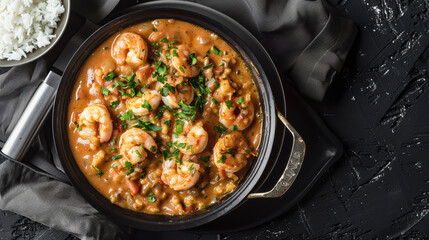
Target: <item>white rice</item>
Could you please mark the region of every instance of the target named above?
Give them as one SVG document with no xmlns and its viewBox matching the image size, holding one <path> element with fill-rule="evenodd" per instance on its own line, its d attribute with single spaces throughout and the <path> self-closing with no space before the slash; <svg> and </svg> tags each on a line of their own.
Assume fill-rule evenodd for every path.
<svg viewBox="0 0 429 240">
<path fill-rule="evenodd" d="M 52 39 L 56 37 L 54 33 L 61 15 L 65 10 L 61 0 L 0 0 L 0 59 L 17 60 L 27 57 L 26 53 L 29 53 L 36 49 L 49 45 Z"/>
</svg>

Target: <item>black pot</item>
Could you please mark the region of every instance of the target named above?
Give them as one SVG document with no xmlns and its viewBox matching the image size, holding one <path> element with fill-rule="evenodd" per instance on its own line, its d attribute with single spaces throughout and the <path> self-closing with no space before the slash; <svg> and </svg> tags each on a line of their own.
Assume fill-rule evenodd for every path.
<svg viewBox="0 0 429 240">
<path fill-rule="evenodd" d="M 195 227 L 211 221 L 227 213 L 232 210 L 248 198 L 250 193 L 257 190 L 263 183 L 277 160 L 282 145 L 285 132 L 283 128 L 277 128 L 276 105 L 270 83 L 276 86 L 277 104 L 285 112 L 285 100 L 282 85 L 277 71 L 270 57 L 258 41 L 243 27 L 227 16 L 210 8 L 198 4 L 185 2 L 153 2 L 138 5 L 129 9 L 122 15 L 106 24 L 91 35 L 80 47 L 72 58 L 63 74 L 55 101 L 53 116 L 53 129 L 55 146 L 65 171 L 73 184 L 88 201 L 92 205 L 102 213 L 119 223 L 138 228 L 152 230 L 175 230 Z M 119 30 L 128 26 L 158 18 L 172 18 L 189 22 L 202 27 L 218 34 L 239 52 L 255 76 L 254 80 L 259 92 L 262 110 L 264 114 L 261 138 L 258 150 L 259 154 L 257 158 L 253 160 L 249 169 L 235 191 L 226 196 L 219 202 L 202 210 L 181 216 L 155 215 L 147 214 L 122 208 L 112 203 L 91 186 L 77 165 L 70 148 L 67 130 L 67 113 L 73 87 L 79 71 L 89 55 L 104 41 Z M 297 139 L 293 148 L 301 147 L 293 151 L 284 175 L 272 191 L 267 193 L 250 195 L 250 197 L 269 197 L 278 196 L 287 191 L 298 173 L 304 156 L 305 144 L 289 124 L 288 127 Z M 298 152 L 294 159 L 292 154 Z"/>
</svg>

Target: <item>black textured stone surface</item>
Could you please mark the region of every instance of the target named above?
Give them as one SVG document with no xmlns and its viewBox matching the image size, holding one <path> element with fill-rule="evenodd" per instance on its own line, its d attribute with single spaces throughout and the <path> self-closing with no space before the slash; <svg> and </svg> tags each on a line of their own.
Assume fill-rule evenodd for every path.
<svg viewBox="0 0 429 240">
<path fill-rule="evenodd" d="M 342 73 L 338 74 L 323 103 L 309 101 L 329 127 L 342 141 L 345 147 L 345 155 L 335 163 L 306 196 L 293 208 L 278 218 L 264 225 L 246 231 L 222 235 L 222 239 L 271 239 L 288 238 L 305 239 L 318 238 L 322 239 L 341 238 L 410 238 L 429 239 L 429 173 L 429 116 L 428 112 L 429 98 L 428 92 L 429 78 L 429 0 L 328 0 L 325 5 L 338 14 L 351 19 L 357 23 L 360 32 Z M 0 216 L 0 239 L 48 239 L 43 236 L 48 228 L 11 213 L 3 212 Z M 217 236 L 201 236 L 189 233 L 179 232 L 176 238 L 197 239 L 211 239 Z M 64 234 L 63 239 L 72 237 Z"/>
</svg>

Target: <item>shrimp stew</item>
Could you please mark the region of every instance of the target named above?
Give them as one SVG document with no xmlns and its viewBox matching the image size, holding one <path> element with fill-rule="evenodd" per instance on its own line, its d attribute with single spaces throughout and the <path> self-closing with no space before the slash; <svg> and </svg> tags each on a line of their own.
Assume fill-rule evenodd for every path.
<svg viewBox="0 0 429 240">
<path fill-rule="evenodd" d="M 223 197 L 236 189 L 257 152 L 261 132 L 262 116 L 258 93 L 253 80 L 253 75 L 237 51 L 214 33 L 189 23 L 171 19 L 158 19 L 128 27 L 111 36 L 90 55 L 78 74 L 68 109 L 68 131 L 71 148 L 76 162 L 93 187 L 113 203 L 132 210 L 153 214 L 179 215 L 202 209 L 217 202 Z"/>
</svg>

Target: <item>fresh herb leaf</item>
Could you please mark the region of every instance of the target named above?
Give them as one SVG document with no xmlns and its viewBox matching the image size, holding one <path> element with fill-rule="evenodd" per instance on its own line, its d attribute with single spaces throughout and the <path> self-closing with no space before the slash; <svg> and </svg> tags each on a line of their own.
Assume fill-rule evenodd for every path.
<svg viewBox="0 0 429 240">
<path fill-rule="evenodd" d="M 171 127 L 171 120 L 167 120 L 163 122 L 165 123 L 163 124 L 165 124 L 169 127 Z"/>
<path fill-rule="evenodd" d="M 122 159 L 122 155 L 118 155 L 116 156 L 112 156 L 112 160 L 117 160 Z"/>
<path fill-rule="evenodd" d="M 211 63 L 207 65 L 202 67 L 202 69 L 205 69 L 203 70 L 214 67 L 215 65 L 212 63 Z"/>
<path fill-rule="evenodd" d="M 229 149 L 224 153 L 229 154 L 233 154 L 235 150 L 233 149 Z"/>
<path fill-rule="evenodd" d="M 191 53 L 193 54 L 190 54 L 191 62 L 192 65 L 195 65 L 197 62 L 197 58 L 195 57 L 195 53 Z"/>
<path fill-rule="evenodd" d="M 118 101 L 112 101 L 110 105 L 110 107 L 115 108 L 116 108 L 116 107 L 120 102 L 120 100 L 116 100 Z"/>
<path fill-rule="evenodd" d="M 189 168 L 189 169 L 191 172 L 191 176 L 193 176 L 195 171 L 194 167 L 194 163 L 192 163 Z"/>
<path fill-rule="evenodd" d="M 250 154 L 252 152 L 249 150 L 244 151 L 247 153 L 245 154 Z"/>
<path fill-rule="evenodd" d="M 172 92 L 174 95 L 176 91 L 175 87 L 174 87 L 167 83 L 165 83 L 162 88 L 161 87 L 160 93 L 163 97 L 167 97 L 169 94 L 169 92 Z"/>
<path fill-rule="evenodd" d="M 171 51 L 173 52 L 173 57 L 179 57 L 176 50 Z"/>
<path fill-rule="evenodd" d="M 154 27 L 153 30 L 155 32 L 159 31 Z"/>
<path fill-rule="evenodd" d="M 211 53 L 209 49 L 208 51 L 207 51 L 205 56 L 208 57 L 210 54 Z"/>
<path fill-rule="evenodd" d="M 229 110 L 232 106 L 233 104 L 233 102 L 232 101 L 226 101 L 225 104 Z"/>
<path fill-rule="evenodd" d="M 130 110 L 126 112 L 121 116 L 120 114 L 120 120 L 124 121 L 127 120 L 134 120 L 136 119 L 134 113 L 133 114 L 132 110 Z"/>
<path fill-rule="evenodd" d="M 222 51 L 220 51 L 217 47 L 213 45 L 212 50 L 214 53 L 220 56 L 222 56 Z"/>
<path fill-rule="evenodd" d="M 171 44 L 175 44 L 179 42 L 175 40 L 171 42 Z"/>
<path fill-rule="evenodd" d="M 241 97 L 241 98 L 237 100 L 237 102 L 243 105 L 245 102 L 244 97 Z"/>
<path fill-rule="evenodd" d="M 116 139 L 114 138 L 112 142 L 113 145 L 116 145 Z"/>
<path fill-rule="evenodd" d="M 200 156 L 199 159 L 203 161 L 205 163 L 209 162 L 210 160 L 210 156 Z"/>
<path fill-rule="evenodd" d="M 112 148 L 108 150 L 112 151 L 110 152 L 116 153 L 119 151 L 115 148 Z"/>
<path fill-rule="evenodd" d="M 225 163 L 226 157 L 223 153 L 221 157 L 217 162 L 218 163 Z"/>
<path fill-rule="evenodd" d="M 214 85 L 214 88 L 217 89 L 221 86 L 220 85 L 217 81 Z"/>
<path fill-rule="evenodd" d="M 183 67 L 181 66 L 180 65 L 179 70 L 183 73 L 185 73 L 185 71 Z"/>
<path fill-rule="evenodd" d="M 219 126 L 214 126 L 214 130 L 220 134 L 222 135 L 228 132 L 228 130 L 221 122 L 217 122 L 219 123 Z"/>
<path fill-rule="evenodd" d="M 117 167 L 116 163 L 115 163 L 111 165 L 111 167 L 117 170 L 118 170 L 118 165 Z"/>
<path fill-rule="evenodd" d="M 170 52 L 169 54 L 168 52 L 165 54 L 166 58 L 170 60 L 171 58 Z"/>
<path fill-rule="evenodd" d="M 97 166 L 93 165 L 91 165 L 93 169 L 94 168 L 97 172 L 96 176 L 97 175 L 99 177 L 101 177 L 104 173 L 101 171 L 100 170 Z"/>
<path fill-rule="evenodd" d="M 141 158 L 142 158 L 142 156 L 140 152 L 136 149 L 135 151 L 137 155 Z"/>
<path fill-rule="evenodd" d="M 215 104 L 217 104 L 217 100 L 214 98 L 212 98 L 211 101 Z"/>
<path fill-rule="evenodd" d="M 148 201 L 153 203 L 154 201 L 155 203 L 156 199 L 155 194 L 151 192 L 151 193 L 148 194 L 147 199 Z"/>
<path fill-rule="evenodd" d="M 114 71 L 112 71 L 108 73 L 105 78 L 106 81 L 112 81 L 110 80 L 114 79 L 115 76 Z"/>
<path fill-rule="evenodd" d="M 164 37 L 159 41 L 161 42 L 168 43 L 169 42 L 167 38 L 165 37 Z"/>
<path fill-rule="evenodd" d="M 134 165 L 130 163 L 130 162 L 126 160 L 125 163 L 124 169 L 126 170 L 126 175 L 128 175 L 132 173 L 133 171 L 134 173 Z"/>
<path fill-rule="evenodd" d="M 181 110 L 181 114 L 182 113 L 189 117 L 193 118 L 195 116 L 196 112 L 196 108 L 195 106 L 191 106 L 187 104 L 182 100 L 180 100 L 179 103 L 179 109 Z"/>
<path fill-rule="evenodd" d="M 156 147 L 155 146 L 151 146 L 150 149 L 150 151 L 155 152 L 156 152 Z"/>
<path fill-rule="evenodd" d="M 177 119 L 176 120 L 176 128 L 175 133 L 178 134 L 182 133 L 183 131 L 184 121 Z"/>
<path fill-rule="evenodd" d="M 101 87 L 102 93 L 105 97 L 106 96 L 109 95 L 110 91 L 109 89 L 105 87 Z"/>
<path fill-rule="evenodd" d="M 238 126 L 237 125 L 233 125 L 232 127 L 232 131 L 234 131 L 238 130 Z"/>
<path fill-rule="evenodd" d="M 133 127 L 140 128 L 146 131 L 161 131 L 162 129 L 162 128 L 154 124 L 149 121 L 144 121 L 140 119 L 137 119 L 137 123 L 132 126 Z"/>
<path fill-rule="evenodd" d="M 224 66 L 225 64 L 225 62 L 223 61 L 218 65 L 220 66 Z"/>
<path fill-rule="evenodd" d="M 150 105 L 146 99 L 145 98 L 143 105 L 141 106 L 145 108 L 149 111 L 147 112 L 151 112 L 153 109 L 151 105 Z"/>
</svg>

